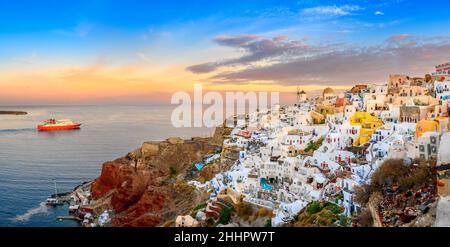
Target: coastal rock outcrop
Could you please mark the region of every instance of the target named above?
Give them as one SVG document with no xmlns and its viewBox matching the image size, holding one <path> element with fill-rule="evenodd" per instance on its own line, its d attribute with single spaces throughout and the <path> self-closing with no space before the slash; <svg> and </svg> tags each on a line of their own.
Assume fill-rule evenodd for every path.
<svg viewBox="0 0 450 247">
<path fill-rule="evenodd" d="M 0 111 L 0 115 L 26 115 L 29 113 L 22 111 Z"/>
<path fill-rule="evenodd" d="M 90 205 L 103 205 L 99 201 L 110 201 L 109 207 L 114 210 L 115 214 L 112 221 L 112 226 L 153 226 L 162 225 L 174 219 L 176 215 L 185 213 L 200 202 L 205 201 L 208 196 L 206 192 L 197 190 L 186 183 L 185 176 L 189 174 L 194 164 L 201 161 L 207 155 L 219 151 L 221 146 L 217 144 L 222 142 L 227 131 L 219 127 L 214 136 L 209 138 L 193 138 L 189 140 L 183 140 L 179 138 L 170 138 L 164 141 L 154 141 L 146 142 L 139 148 L 129 153 L 124 157 L 103 164 L 101 175 L 91 184 L 91 192 L 93 199 Z"/>
<path fill-rule="evenodd" d="M 154 142 L 146 142 L 142 145 L 141 150 L 141 154 L 145 156 L 154 156 L 158 154 L 159 152 L 159 144 Z"/>
</svg>

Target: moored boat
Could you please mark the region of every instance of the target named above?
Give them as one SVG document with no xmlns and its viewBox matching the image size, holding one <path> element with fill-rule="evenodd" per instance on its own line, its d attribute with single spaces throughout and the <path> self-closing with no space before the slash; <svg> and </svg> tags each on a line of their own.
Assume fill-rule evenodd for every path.
<svg viewBox="0 0 450 247">
<path fill-rule="evenodd" d="M 70 205 L 69 208 L 69 213 L 73 214 L 77 212 L 80 207 L 80 205 L 76 204 L 72 205 Z"/>
<path fill-rule="evenodd" d="M 65 120 L 60 120 L 50 119 L 39 125 L 38 124 L 37 129 L 40 131 L 45 131 L 62 130 L 66 130 L 79 129 L 81 125 L 82 124 L 72 122 L 72 121 L 67 119 Z"/>
<path fill-rule="evenodd" d="M 54 185 L 55 191 L 54 197 L 47 198 L 45 202 L 47 206 L 56 206 L 63 205 L 65 201 L 59 200 L 58 195 L 56 183 L 56 181 L 54 181 Z"/>
<path fill-rule="evenodd" d="M 64 202 L 59 200 L 56 198 L 47 198 L 45 202 L 47 206 L 57 206 L 64 205 Z"/>
</svg>

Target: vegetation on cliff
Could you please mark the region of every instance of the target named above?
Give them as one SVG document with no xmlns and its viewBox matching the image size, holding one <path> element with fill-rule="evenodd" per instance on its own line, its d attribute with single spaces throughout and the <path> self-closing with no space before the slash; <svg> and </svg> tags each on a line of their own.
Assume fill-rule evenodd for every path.
<svg viewBox="0 0 450 247">
<path fill-rule="evenodd" d="M 234 210 L 234 208 L 223 208 L 220 212 L 220 217 L 219 222 L 224 225 L 229 223 L 231 218 L 231 216 Z"/>
<path fill-rule="evenodd" d="M 349 219 L 342 214 L 344 210 L 341 206 L 330 202 L 320 201 L 313 201 L 306 206 L 299 213 L 293 220 L 289 226 L 300 227 L 312 227 L 335 226 L 349 226 Z"/>
<path fill-rule="evenodd" d="M 322 138 L 321 136 L 318 140 L 314 141 L 310 141 L 307 145 L 307 146 L 304 151 L 308 153 L 312 153 L 316 150 L 319 149 L 319 148 L 322 144 L 324 140 L 323 136 Z"/>
</svg>

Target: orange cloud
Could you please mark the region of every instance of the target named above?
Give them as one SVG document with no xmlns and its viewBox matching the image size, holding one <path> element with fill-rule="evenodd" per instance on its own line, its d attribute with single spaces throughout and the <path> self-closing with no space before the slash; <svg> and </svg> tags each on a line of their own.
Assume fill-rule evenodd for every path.
<svg viewBox="0 0 450 247">
<path fill-rule="evenodd" d="M 112 99 L 115 97 L 132 97 L 138 95 L 140 97 L 153 96 L 158 93 L 165 94 L 178 90 L 188 90 L 192 88 L 192 84 L 199 77 L 189 73 L 184 70 L 184 66 L 178 66 L 164 68 L 153 66 L 134 65 L 115 67 L 100 65 L 96 64 L 91 66 L 83 67 L 69 67 L 57 69 L 50 69 L 38 71 L 5 71 L 0 74 L 0 98 L 5 99 L 47 101 L 77 102 L 81 101 L 102 99 L 107 98 Z"/>
<path fill-rule="evenodd" d="M 96 102 L 150 102 L 169 103 L 172 93 L 176 91 L 183 91 L 192 92 L 193 84 L 205 82 L 203 86 L 204 91 L 264 91 L 295 92 L 296 86 L 279 85 L 273 82 L 261 81 L 256 81 L 244 84 L 221 84 L 207 83 L 209 74 L 194 74 L 185 70 L 186 65 L 164 66 L 151 63 L 139 63 L 120 66 L 114 66 L 99 63 L 89 66 L 62 66 L 58 68 L 50 68 L 38 70 L 12 70 L 0 72 L 0 103 L 16 102 L 37 103 L 73 103 Z M 324 86 L 310 85 L 302 86 L 302 90 L 320 90 Z"/>
</svg>

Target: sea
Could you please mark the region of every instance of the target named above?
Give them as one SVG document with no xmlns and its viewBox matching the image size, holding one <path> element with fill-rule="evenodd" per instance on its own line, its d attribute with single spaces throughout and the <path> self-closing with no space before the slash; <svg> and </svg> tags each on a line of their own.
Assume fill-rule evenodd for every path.
<svg viewBox="0 0 450 247">
<path fill-rule="evenodd" d="M 9 110 L 26 111 L 29 115 L 0 115 L 0 227 L 36 227 L 40 226 L 49 227 L 73 227 L 78 226 L 77 222 L 68 220 L 58 221 L 55 217 L 67 215 L 68 206 L 48 207 L 43 202 L 55 191 L 53 182 L 56 182 L 58 193 L 72 191 L 74 187 L 86 181 L 92 180 L 99 176 L 103 163 L 124 156 L 129 152 L 141 146 L 144 141 L 153 140 L 161 140 L 174 136 L 185 138 L 196 136 L 211 136 L 214 130 L 210 128 L 176 128 L 171 125 L 170 118 L 174 106 L 148 105 L 130 106 L 107 105 L 91 106 L 28 106 L 0 107 L 0 111 Z M 49 118 L 62 119 L 69 119 L 82 124 L 81 129 L 69 131 L 43 132 L 38 132 L 35 126 Z"/>
</svg>

